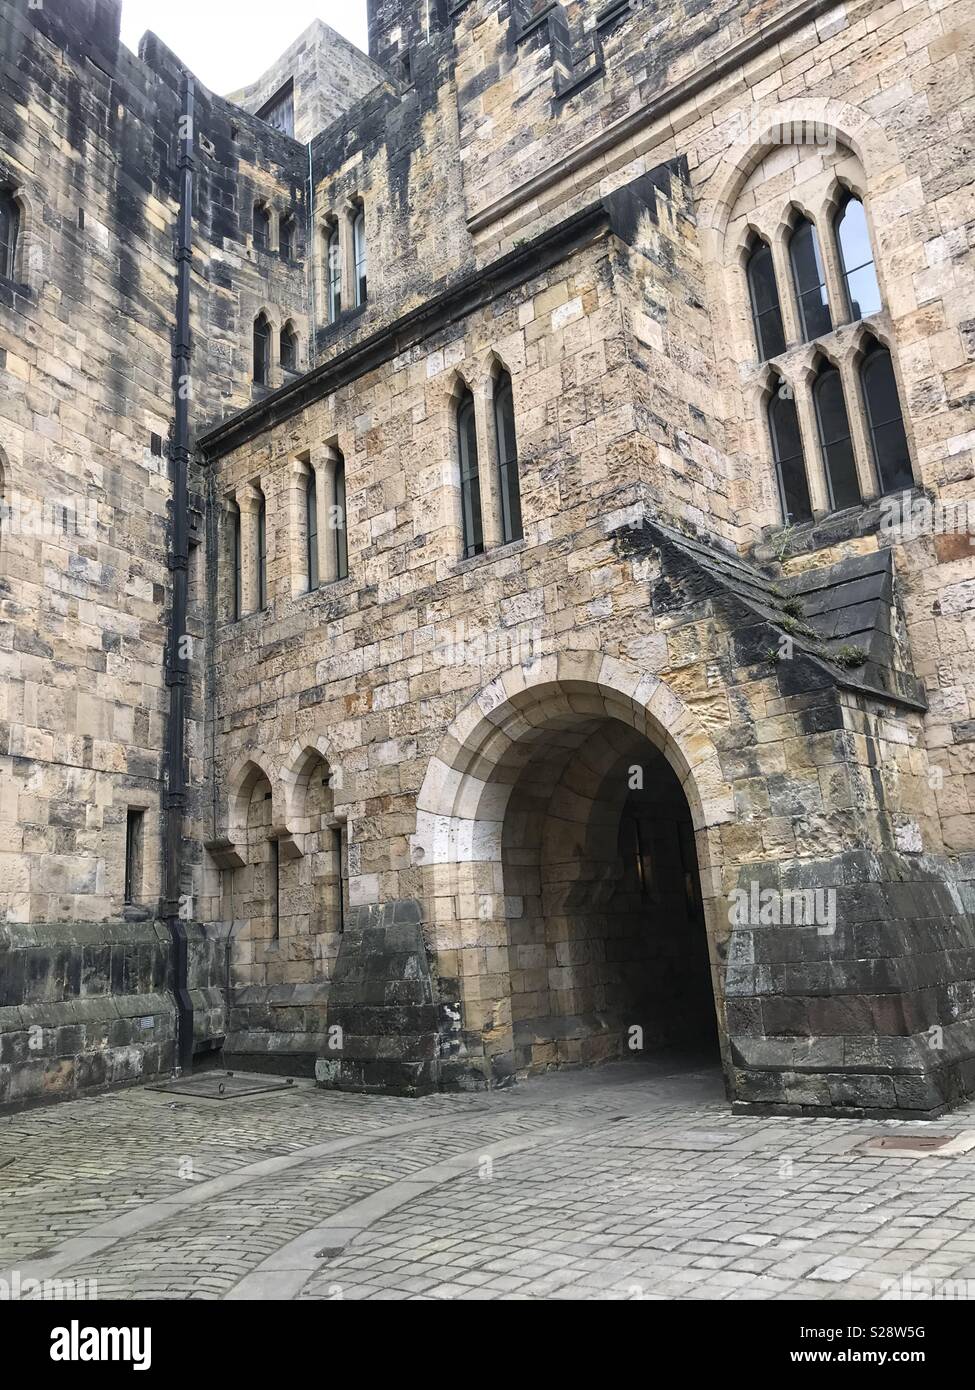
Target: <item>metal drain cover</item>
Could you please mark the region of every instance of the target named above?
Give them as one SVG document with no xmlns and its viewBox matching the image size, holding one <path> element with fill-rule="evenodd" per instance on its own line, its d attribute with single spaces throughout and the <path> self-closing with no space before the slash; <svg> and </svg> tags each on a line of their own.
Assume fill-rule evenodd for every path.
<svg viewBox="0 0 975 1390">
<path fill-rule="evenodd" d="M 869 1151 L 880 1151 L 894 1155 L 912 1156 L 940 1150 L 952 1142 L 952 1136 L 905 1136 L 881 1136 L 868 1139 L 856 1147 Z"/>
<path fill-rule="evenodd" d="M 169 1093 L 190 1099 L 195 1098 L 219 1100 L 230 1100 L 266 1092 L 294 1090 L 293 1078 L 275 1079 L 259 1074 L 237 1074 L 233 1072 L 217 1072 L 210 1071 L 147 1087 L 148 1090 Z"/>
</svg>

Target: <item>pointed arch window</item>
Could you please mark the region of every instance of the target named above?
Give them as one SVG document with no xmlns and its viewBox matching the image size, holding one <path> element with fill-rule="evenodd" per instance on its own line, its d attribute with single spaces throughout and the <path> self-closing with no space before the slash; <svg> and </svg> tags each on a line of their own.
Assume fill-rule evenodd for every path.
<svg viewBox="0 0 975 1390">
<path fill-rule="evenodd" d="M 465 558 L 481 553 L 484 549 L 476 429 L 475 403 L 472 393 L 468 390 L 463 393 L 457 404 L 456 425 L 457 429 L 461 500 L 463 552 Z"/>
<path fill-rule="evenodd" d="M 271 328 L 267 318 L 262 312 L 254 322 L 253 337 L 253 379 L 256 384 L 269 385 L 270 369 Z"/>
<path fill-rule="evenodd" d="M 295 251 L 295 219 L 289 216 L 281 221 L 279 233 L 279 254 L 281 258 L 289 261 L 294 259 Z"/>
<path fill-rule="evenodd" d="M 319 535 L 318 528 L 318 514 L 317 481 L 315 470 L 311 469 L 308 475 L 305 494 L 306 514 L 306 561 L 308 580 L 308 590 L 311 591 L 319 587 L 320 579 L 318 548 Z"/>
<path fill-rule="evenodd" d="M 346 477 L 344 456 L 336 451 L 336 456 L 334 460 L 333 478 L 332 519 L 335 532 L 335 549 L 336 579 L 345 579 L 348 575 L 347 503 L 346 498 Z"/>
<path fill-rule="evenodd" d="M 261 493 L 257 511 L 257 601 L 259 610 L 266 610 L 268 593 L 267 582 L 267 528 L 266 499 Z"/>
<path fill-rule="evenodd" d="M 255 248 L 265 251 L 269 250 L 270 240 L 270 212 L 264 204 L 255 204 L 253 212 L 253 241 Z"/>
<path fill-rule="evenodd" d="M 783 519 L 787 525 L 810 520 L 812 516 L 807 474 L 798 416 L 793 392 L 783 381 L 776 379 L 772 395 L 768 404 L 768 421 Z"/>
<path fill-rule="evenodd" d="M 14 197 L 9 193 L 0 193 L 0 276 L 9 279 L 15 279 L 17 245 L 20 226 L 20 210 Z"/>
<path fill-rule="evenodd" d="M 341 314 L 342 286 L 342 262 L 339 227 L 334 223 L 329 229 L 326 240 L 326 261 L 327 283 L 328 318 L 329 323 L 335 323 Z"/>
<path fill-rule="evenodd" d="M 293 325 L 289 320 L 282 328 L 280 335 L 280 360 L 282 369 L 293 372 L 298 371 L 298 348 L 297 335 Z"/>
<path fill-rule="evenodd" d="M 841 379 L 838 369 L 825 360 L 820 366 L 813 389 L 813 394 L 820 445 L 825 469 L 831 508 L 837 510 L 857 505 L 862 501 L 857 474 L 854 449 Z"/>
<path fill-rule="evenodd" d="M 352 230 L 355 283 L 355 303 L 357 307 L 364 305 L 367 299 L 367 253 L 364 208 L 360 205 L 354 216 Z"/>
<path fill-rule="evenodd" d="M 496 379 L 494 391 L 494 409 L 501 518 L 501 534 L 503 544 L 523 538 L 517 444 L 515 426 L 512 385 L 509 373 L 503 369 Z"/>
<path fill-rule="evenodd" d="M 243 588 L 241 522 L 241 516 L 239 506 L 235 503 L 231 505 L 229 518 L 230 529 L 231 560 L 233 572 L 232 611 L 233 621 L 238 621 L 242 615 L 242 594 Z"/>
<path fill-rule="evenodd" d="M 824 268 L 815 225 L 805 217 L 801 217 L 795 225 L 790 238 L 789 250 L 795 289 L 804 339 L 807 343 L 832 331 L 832 319 L 829 305 Z"/>
<path fill-rule="evenodd" d="M 779 297 L 771 249 L 765 241 L 757 238 L 749 255 L 746 265 L 746 270 L 756 343 L 760 360 L 765 361 L 784 352 L 786 345 Z"/>
<path fill-rule="evenodd" d="M 863 203 L 851 193 L 846 197 L 835 218 L 834 227 L 844 284 L 851 318 L 856 321 L 879 311 L 882 306 L 869 231 Z"/>
<path fill-rule="evenodd" d="M 867 414 L 872 451 L 882 494 L 912 488 L 914 480 L 897 386 L 890 353 L 882 344 L 874 340 L 864 356 L 860 369 L 861 387 Z"/>
</svg>

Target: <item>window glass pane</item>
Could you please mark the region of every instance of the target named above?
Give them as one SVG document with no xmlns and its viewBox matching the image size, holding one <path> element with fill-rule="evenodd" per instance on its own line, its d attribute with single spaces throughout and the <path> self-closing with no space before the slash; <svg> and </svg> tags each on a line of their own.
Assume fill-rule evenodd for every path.
<svg viewBox="0 0 975 1390">
<path fill-rule="evenodd" d="M 269 216 L 265 209 L 255 208 L 254 213 L 254 225 L 253 238 L 255 246 L 261 249 L 267 249 L 269 236 Z"/>
<path fill-rule="evenodd" d="M 343 460 L 338 460 L 335 469 L 334 500 L 334 513 L 336 536 L 336 577 L 340 579 L 348 576 L 348 569 L 345 468 Z"/>
<path fill-rule="evenodd" d="M 880 293 L 873 266 L 862 267 L 845 278 L 850 305 L 851 316 L 856 320 L 878 312 L 881 307 Z"/>
<path fill-rule="evenodd" d="M 860 372 L 870 429 L 873 452 L 882 492 L 887 493 L 913 487 L 914 481 L 898 393 L 890 355 L 885 348 L 877 348 L 868 354 Z"/>
<path fill-rule="evenodd" d="M 879 311 L 882 306 L 864 208 L 858 199 L 852 198 L 847 201 L 838 218 L 836 226 L 838 243 L 851 314 L 856 320 Z"/>
<path fill-rule="evenodd" d="M 256 114 L 274 128 L 290 136 L 294 137 L 294 94 L 292 85 L 283 95 L 277 94 Z"/>
<path fill-rule="evenodd" d="M 474 403 L 469 395 L 462 403 L 458 411 L 458 430 L 462 513 L 463 545 L 465 558 L 483 551 L 483 540 Z"/>
<path fill-rule="evenodd" d="M 231 522 L 232 529 L 231 536 L 233 552 L 234 580 L 233 613 L 234 620 L 238 620 L 241 616 L 242 606 L 242 567 L 241 544 L 241 520 L 239 510 L 235 508 L 232 515 Z"/>
<path fill-rule="evenodd" d="M 15 262 L 16 237 L 19 215 L 16 205 L 10 197 L 2 197 L 0 201 L 0 274 L 7 278 L 13 278 Z"/>
<path fill-rule="evenodd" d="M 266 504 L 262 498 L 258 511 L 258 587 L 258 606 L 262 611 L 266 606 L 267 595 L 266 578 Z"/>
<path fill-rule="evenodd" d="M 268 379 L 269 359 L 269 342 L 270 334 L 269 325 L 265 319 L 259 318 L 256 322 L 254 328 L 254 381 L 259 384 L 266 384 Z"/>
<path fill-rule="evenodd" d="M 506 543 L 523 537 L 520 498 L 520 481 L 519 477 L 512 391 L 510 378 L 505 372 L 498 380 L 495 392 L 495 415 L 498 455 L 499 486 L 501 506 L 502 540 Z"/>
<path fill-rule="evenodd" d="M 499 457 L 502 462 L 508 462 L 517 458 L 517 449 L 514 422 L 513 399 L 510 381 L 505 377 L 500 378 L 495 394 L 496 416 Z"/>
<path fill-rule="evenodd" d="M 761 360 L 776 356 L 785 351 L 785 340 L 776 280 L 771 250 L 765 242 L 759 242 L 749 258 L 747 272 L 757 346 Z"/>
<path fill-rule="evenodd" d="M 306 494 L 307 552 L 308 590 L 319 587 L 318 535 L 317 481 L 313 471 L 308 480 Z"/>
<path fill-rule="evenodd" d="M 777 390 L 769 404 L 769 422 L 784 520 L 789 524 L 811 519 L 812 512 L 798 418 L 794 399 L 780 395 Z"/>
<path fill-rule="evenodd" d="M 825 276 L 815 228 L 807 219 L 800 219 L 790 239 L 790 251 L 795 287 L 804 337 L 807 342 L 832 330 L 832 323 L 825 283 Z"/>
<path fill-rule="evenodd" d="M 356 297 L 356 305 L 360 306 L 366 302 L 367 290 L 367 268 L 364 213 L 360 211 L 356 216 L 353 227 Z"/>
<path fill-rule="evenodd" d="M 281 337 L 280 359 L 282 367 L 288 370 L 295 370 L 297 363 L 296 356 L 296 338 L 291 328 L 287 326 L 282 330 Z"/>
<path fill-rule="evenodd" d="M 836 509 L 857 505 L 861 500 L 854 453 L 840 375 L 836 368 L 828 368 L 820 373 L 815 389 L 815 400 L 820 440 L 830 493 L 831 506 Z"/>
</svg>

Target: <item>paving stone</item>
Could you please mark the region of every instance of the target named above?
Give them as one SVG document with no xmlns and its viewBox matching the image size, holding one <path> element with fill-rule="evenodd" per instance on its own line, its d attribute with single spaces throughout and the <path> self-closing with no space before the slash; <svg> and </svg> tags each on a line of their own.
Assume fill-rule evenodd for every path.
<svg viewBox="0 0 975 1390">
<path fill-rule="evenodd" d="M 133 1091 L 13 1116 L 0 1124 L 0 1204 L 11 1217 L 0 1237 L 0 1260 L 27 1273 L 46 1262 L 61 1277 L 96 1280 L 99 1298 L 224 1297 L 281 1250 L 327 1220 L 337 1232 L 357 1204 L 408 1185 L 401 1202 L 383 1202 L 372 1225 L 350 1230 L 339 1248 L 310 1265 L 291 1295 L 306 1299 L 603 1298 L 877 1298 L 904 1277 L 936 1281 L 974 1277 L 975 1156 L 962 1154 L 921 1175 L 919 1163 L 852 1156 L 839 1162 L 831 1147 L 839 1125 L 862 1135 L 864 1121 L 785 1121 L 789 1148 L 802 1160 L 801 1175 L 783 1181 L 753 1144 L 696 1153 L 675 1167 L 671 1139 L 703 1105 L 683 1073 L 639 1066 L 609 1066 L 596 1073 L 564 1073 L 484 1095 L 405 1101 L 300 1088 L 284 1108 L 273 1096 L 257 1096 L 226 1110 L 201 1101 L 175 1113 L 151 1092 Z M 503 1176 L 485 1180 L 463 1165 L 427 1188 L 421 1179 L 453 1155 L 516 1143 L 526 1146 L 506 1153 Z M 151 1215 L 160 1196 L 168 1199 L 151 1224 L 130 1224 L 103 1248 L 78 1260 L 65 1242 L 94 1233 L 116 1216 Z M 737 1140 L 756 1140 L 764 1126 L 761 1116 L 729 1116 L 718 1088 L 702 1109 L 710 1125 L 724 1125 Z M 179 1178 L 172 1152 L 231 1186 L 214 1192 Z M 618 1149 L 615 1126 L 604 1123 L 626 1096 L 637 1148 Z M 971 1109 L 944 1119 L 949 1134 L 972 1126 Z M 340 1154 L 321 1153 L 323 1134 L 354 1145 Z M 264 1161 L 287 1158 L 291 1166 L 265 1172 Z M 273 1297 L 276 1277 L 271 1269 L 263 1287 Z M 640 1177 L 636 1183 L 619 1181 L 632 1168 Z"/>
</svg>

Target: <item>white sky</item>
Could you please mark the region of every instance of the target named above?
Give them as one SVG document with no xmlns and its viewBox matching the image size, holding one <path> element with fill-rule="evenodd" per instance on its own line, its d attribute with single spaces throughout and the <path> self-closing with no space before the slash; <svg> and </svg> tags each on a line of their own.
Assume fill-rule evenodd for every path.
<svg viewBox="0 0 975 1390">
<path fill-rule="evenodd" d="M 151 30 L 184 62 L 206 87 L 220 95 L 231 92 L 257 79 L 315 18 L 319 18 L 365 51 L 367 47 L 366 0 L 123 0 L 122 39 L 134 52 L 144 31 Z"/>
</svg>

